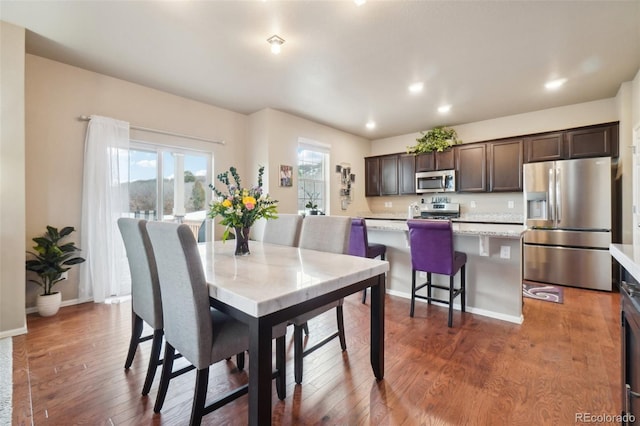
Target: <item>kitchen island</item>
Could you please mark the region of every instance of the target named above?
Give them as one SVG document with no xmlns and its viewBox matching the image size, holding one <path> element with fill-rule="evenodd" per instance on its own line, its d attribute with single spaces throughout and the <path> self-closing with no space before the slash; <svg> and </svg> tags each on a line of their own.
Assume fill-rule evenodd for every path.
<svg viewBox="0 0 640 426">
<path fill-rule="evenodd" d="M 454 221 L 453 225 L 455 250 L 465 252 L 467 256 L 467 289 L 466 308 L 468 312 L 515 323 L 522 323 L 522 294 L 521 239 L 526 227 L 517 223 L 481 223 L 470 221 Z M 410 299 L 411 279 L 411 262 L 406 221 L 396 217 L 377 218 L 366 218 L 369 242 L 383 244 L 387 247 L 386 258 L 390 264 L 387 280 L 387 293 Z M 434 282 L 449 285 L 447 276 L 433 275 Z M 416 304 L 416 316 L 420 318 L 420 309 L 426 309 L 424 305 Z M 459 310 L 461 305 L 457 302 L 453 307 Z M 458 285 L 460 279 L 457 275 L 454 282 Z M 418 282 L 427 280 L 419 275 Z"/>
</svg>

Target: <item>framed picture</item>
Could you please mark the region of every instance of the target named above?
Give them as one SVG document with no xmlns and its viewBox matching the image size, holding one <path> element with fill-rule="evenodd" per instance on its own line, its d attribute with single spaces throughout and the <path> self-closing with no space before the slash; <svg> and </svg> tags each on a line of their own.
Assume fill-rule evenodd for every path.
<svg viewBox="0 0 640 426">
<path fill-rule="evenodd" d="M 280 165 L 280 186 L 283 187 L 292 187 L 293 185 L 292 178 L 292 174 L 293 170 L 292 166 L 286 165 Z"/>
</svg>

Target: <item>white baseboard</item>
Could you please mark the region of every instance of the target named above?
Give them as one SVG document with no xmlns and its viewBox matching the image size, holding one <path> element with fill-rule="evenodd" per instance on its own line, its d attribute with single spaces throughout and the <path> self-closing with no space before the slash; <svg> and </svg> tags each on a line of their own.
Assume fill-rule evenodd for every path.
<svg viewBox="0 0 640 426">
<path fill-rule="evenodd" d="M 26 324 L 24 326 L 16 329 L 8 330 L 1 332 L 0 333 L 0 339 L 8 337 L 11 337 L 20 335 L 25 334 L 29 331 L 27 329 Z"/>
<path fill-rule="evenodd" d="M 503 314 L 478 308 L 466 306 L 466 312 L 476 314 L 487 317 L 509 322 L 518 324 L 522 324 L 524 319 L 522 315 L 518 316 Z M 387 289 L 386 293 L 391 295 L 396 296 L 407 299 L 411 299 L 411 295 L 409 293 L 401 292 L 396 291 Z M 432 304 L 440 306 L 446 307 L 449 305 L 438 302 L 432 302 Z M 461 308 L 460 304 L 454 303 L 454 310 L 460 310 Z M 420 299 L 416 299 L 417 302 L 422 303 L 427 303 L 427 301 Z"/>
<path fill-rule="evenodd" d="M 93 299 L 88 299 L 84 300 L 78 299 L 68 299 L 70 300 L 65 300 L 61 302 L 61 307 L 70 306 L 79 304 L 93 301 Z M 38 311 L 37 307 L 30 307 L 26 308 L 26 314 L 37 313 Z"/>
</svg>

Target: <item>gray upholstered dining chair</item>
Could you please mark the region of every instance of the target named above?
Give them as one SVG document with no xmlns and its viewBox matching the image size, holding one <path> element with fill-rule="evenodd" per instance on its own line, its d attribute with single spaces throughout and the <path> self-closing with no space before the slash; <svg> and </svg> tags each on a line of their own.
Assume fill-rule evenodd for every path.
<svg viewBox="0 0 640 426">
<path fill-rule="evenodd" d="M 203 416 L 247 393 L 249 385 L 245 385 L 205 406 L 210 365 L 229 358 L 233 355 L 248 350 L 249 343 L 248 326 L 210 307 L 206 280 L 195 238 L 188 225 L 162 222 L 154 222 L 147 225 L 149 235 L 158 267 L 158 275 L 161 291 L 165 339 L 165 353 L 159 389 L 154 408 L 154 412 L 159 412 L 163 406 L 172 374 L 173 355 L 177 349 L 197 370 L 195 389 L 190 424 L 200 424 Z M 284 400 L 285 368 L 285 342 L 286 324 L 273 328 L 273 335 L 277 337 L 276 349 L 277 381 L 278 396 Z"/>
<path fill-rule="evenodd" d="M 297 317 L 290 321 L 294 326 L 294 376 L 297 384 L 302 383 L 303 369 L 303 357 L 307 355 L 337 337 L 339 338 L 342 351 L 346 350 L 346 342 L 344 330 L 343 309 L 343 298 Z M 351 218 L 346 216 L 335 216 L 311 215 L 304 218 L 300 233 L 299 248 L 344 254 L 348 254 L 351 225 Z M 337 331 L 314 345 L 303 349 L 303 338 L 302 333 L 307 321 L 333 308 L 336 308 Z"/>
<path fill-rule="evenodd" d="M 155 258 L 146 229 L 146 219 L 120 218 L 117 223 L 123 239 L 128 260 L 131 278 L 132 306 L 132 330 L 127 357 L 124 368 L 129 369 L 133 362 L 139 343 L 153 339 L 146 376 L 141 395 L 147 395 L 150 390 L 157 368 L 161 364 L 160 355 L 163 337 L 163 322 L 161 297 Z M 145 321 L 153 330 L 153 335 L 141 337 Z"/>
<path fill-rule="evenodd" d="M 278 218 L 276 219 L 267 220 L 264 225 L 264 229 L 262 237 L 262 241 L 268 243 L 295 247 L 297 246 L 303 217 L 297 214 L 278 214 Z"/>
</svg>

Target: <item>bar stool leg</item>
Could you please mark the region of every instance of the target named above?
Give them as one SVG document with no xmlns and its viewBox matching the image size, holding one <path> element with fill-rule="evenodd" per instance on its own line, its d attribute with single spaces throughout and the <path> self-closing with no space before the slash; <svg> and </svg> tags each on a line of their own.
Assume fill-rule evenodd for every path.
<svg viewBox="0 0 640 426">
<path fill-rule="evenodd" d="M 452 327 L 453 315 L 453 310 L 454 290 L 455 292 L 454 285 L 454 277 L 452 274 L 449 278 L 450 282 L 449 289 L 449 301 L 448 322 L 448 327 L 450 328 Z"/>
<path fill-rule="evenodd" d="M 462 266 L 461 271 L 461 298 L 462 296 L 461 304 L 462 312 L 466 312 L 466 271 L 465 273 L 466 264 Z"/>
<path fill-rule="evenodd" d="M 412 271 L 412 279 L 411 298 L 410 313 L 410 317 L 414 316 L 415 299 L 415 295 L 416 289 L 415 291 L 416 285 L 416 271 L 414 268 Z"/>
</svg>

